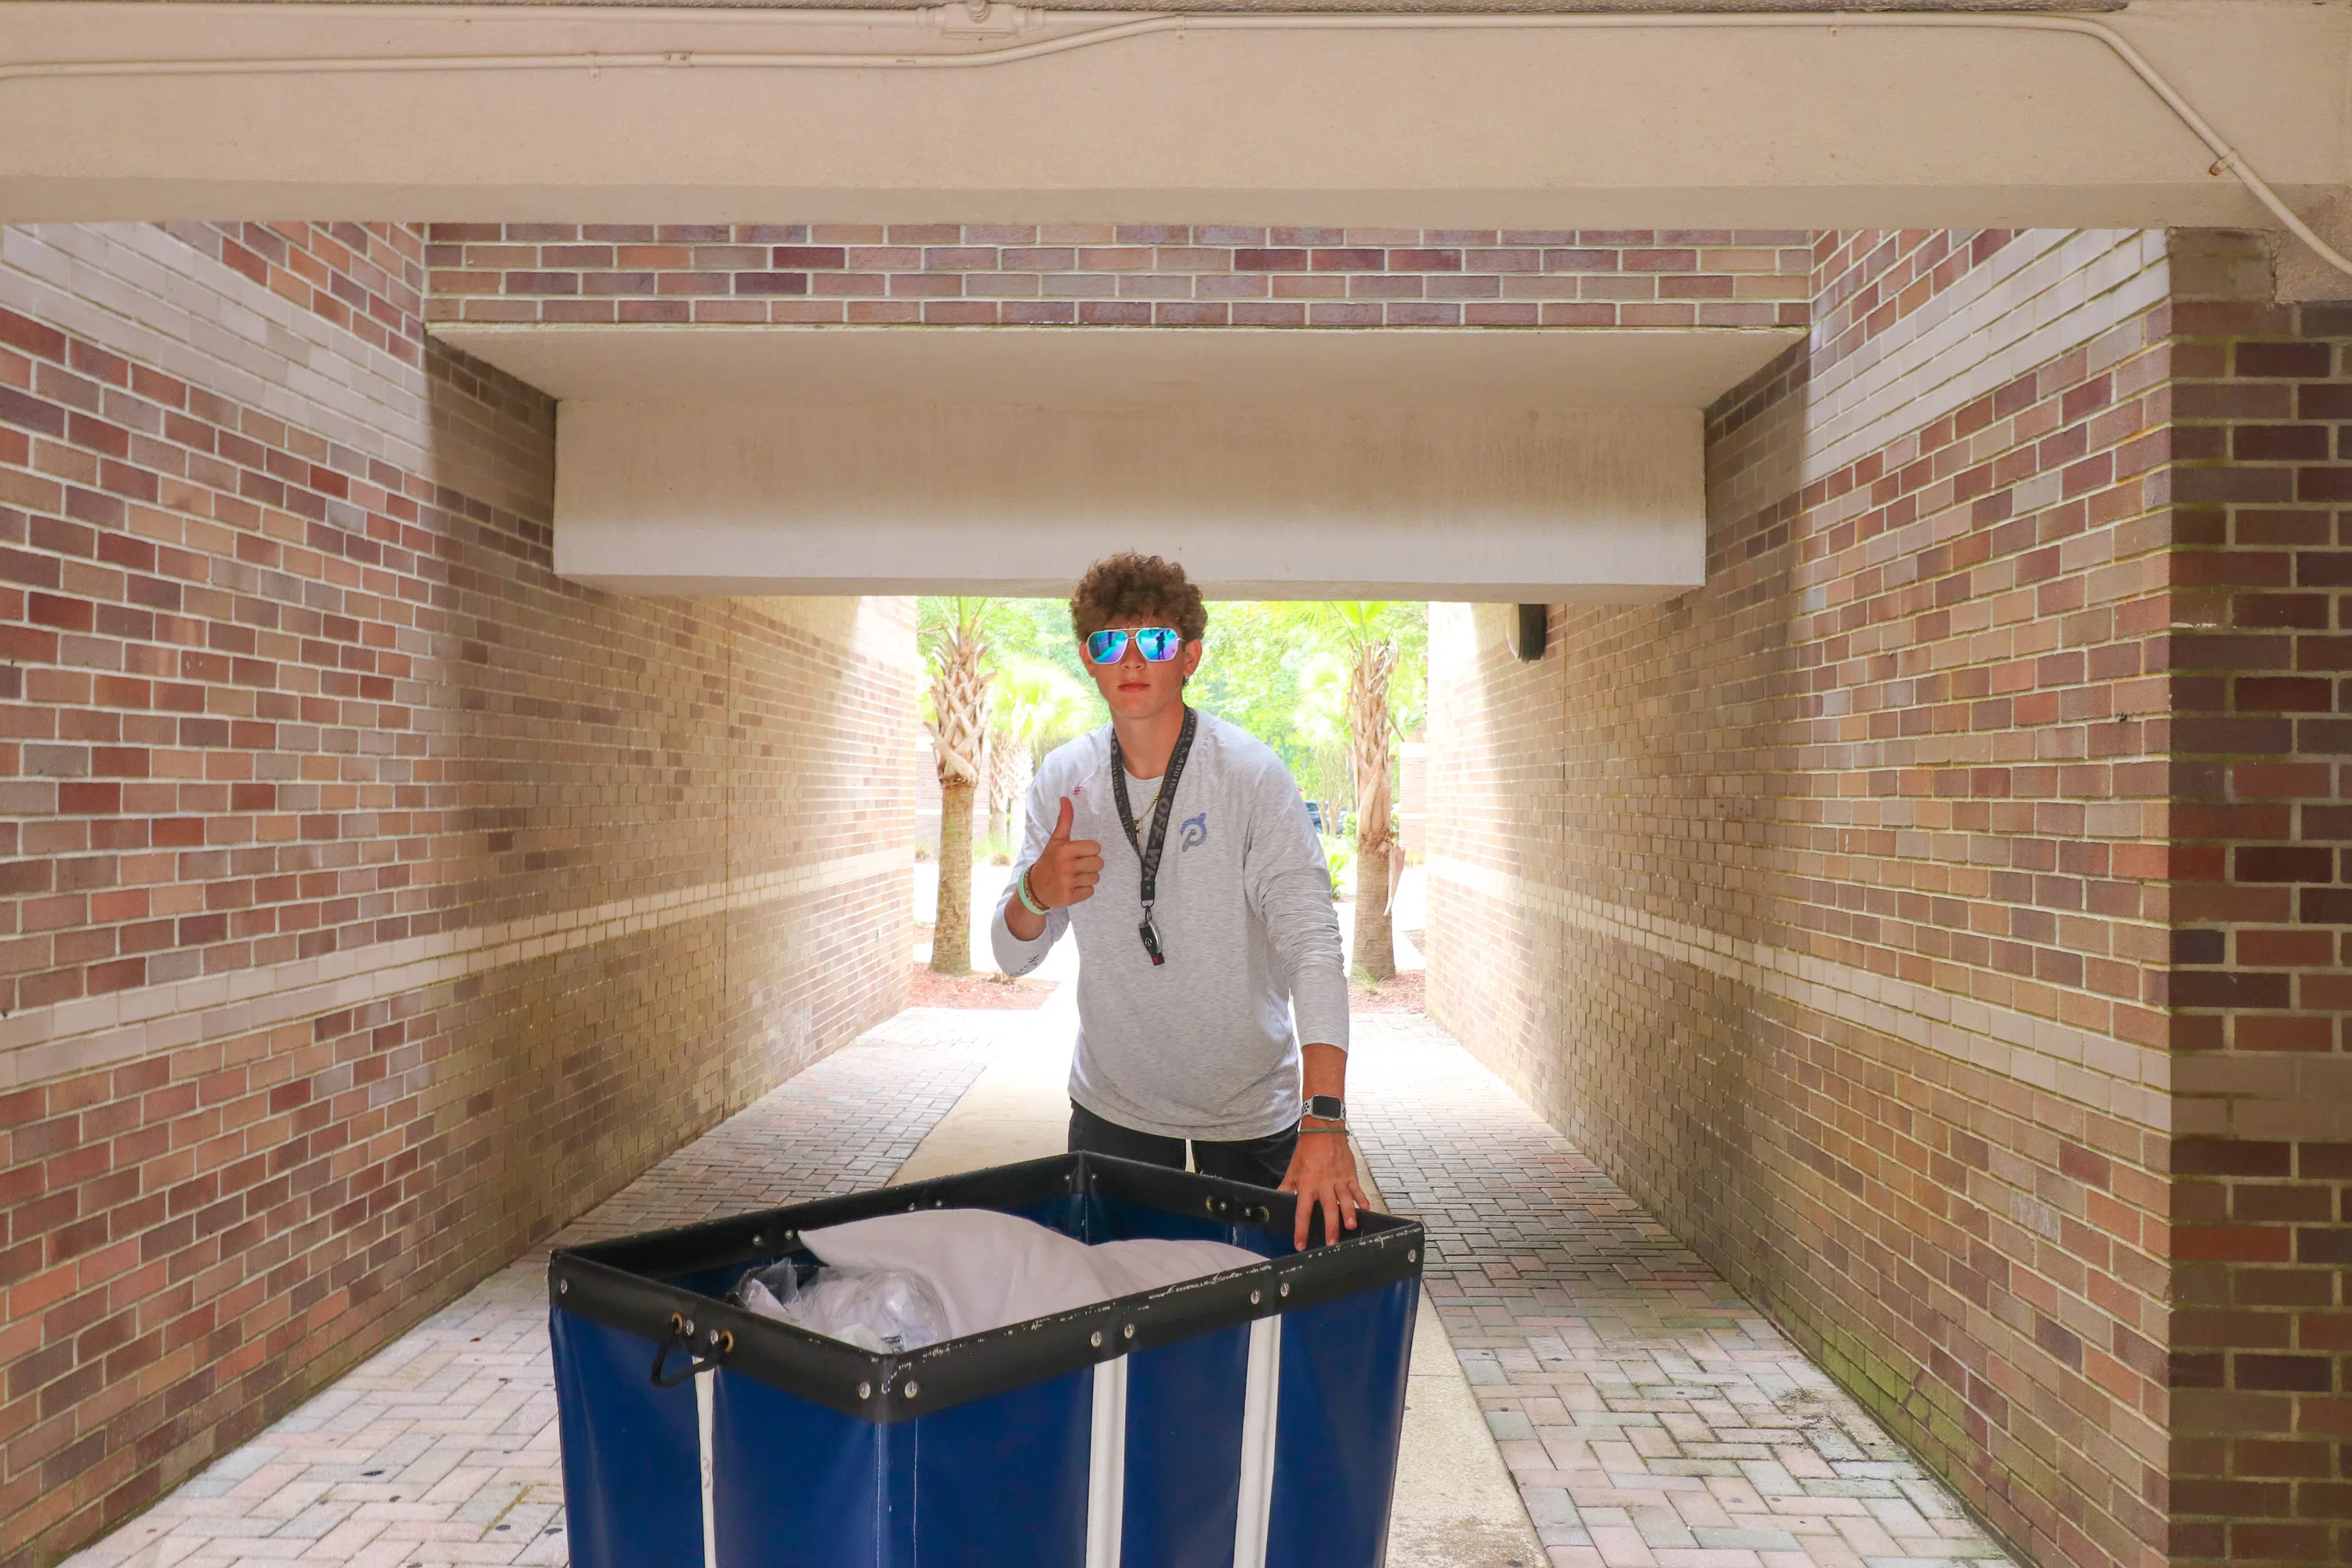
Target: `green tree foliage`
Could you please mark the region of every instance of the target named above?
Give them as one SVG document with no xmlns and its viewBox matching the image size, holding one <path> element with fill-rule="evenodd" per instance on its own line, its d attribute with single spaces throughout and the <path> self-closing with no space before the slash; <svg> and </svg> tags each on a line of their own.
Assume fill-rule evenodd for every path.
<svg viewBox="0 0 2352 1568">
<path fill-rule="evenodd" d="M 1426 721 L 1427 605 L 1415 602 L 1224 601 L 1211 605 L 1203 662 L 1188 695 L 1194 705 L 1246 729 L 1279 754 L 1308 798 L 1324 804 L 1327 825 L 1369 793 L 1385 820 L 1352 823 L 1350 858 L 1360 867 L 1370 847 L 1381 866 L 1390 858 L 1396 741 L 1419 736 Z M 1105 721 L 1063 600 L 925 598 L 921 603 L 922 645 L 933 668 L 968 636 L 980 647 L 995 743 L 1026 746 L 1032 762 Z M 1386 737 L 1358 737 L 1368 721 L 1362 678 L 1369 650 L 1386 647 Z M 1383 788 L 1362 793 L 1357 776 L 1360 756 L 1384 754 L 1391 772 Z M 1386 944 L 1369 930 L 1359 930 L 1360 943 L 1377 964 Z M 1385 888 L 1370 909 L 1360 902 L 1360 927 L 1368 915 L 1386 924 Z"/>
<path fill-rule="evenodd" d="M 995 690 L 1001 731 L 1031 752 L 1033 761 L 1103 721 L 1094 687 L 1056 664 L 1032 654 L 1013 653 L 1000 657 Z"/>
<path fill-rule="evenodd" d="M 1391 717 L 1400 738 L 1417 739 L 1426 721 L 1427 605 L 1418 602 L 1347 602 L 1223 601 L 1211 604 L 1202 667 L 1188 695 L 1192 704 L 1243 727 L 1275 750 L 1310 798 L 1345 805 L 1350 799 L 1349 691 L 1357 643 L 1368 636 L 1392 640 L 1398 652 L 1390 693 Z M 1104 722 L 1104 714 L 1061 599 L 990 600 L 981 624 L 998 678 L 999 703 L 1028 691 L 1049 710 L 1031 735 L 1034 757 Z M 924 600 L 926 626 L 943 616 L 950 600 Z M 1066 678 L 1066 684 L 1048 688 L 1045 667 Z"/>
<path fill-rule="evenodd" d="M 1094 690 L 1070 632 L 1066 605 L 1053 600 L 968 599 L 926 595 L 919 600 L 919 648 L 931 663 L 961 616 L 968 616 L 985 647 L 998 717 L 1031 740 L 1037 757 L 1103 721 Z M 932 695 L 928 686 L 919 698 L 919 715 L 927 727 L 936 723 Z"/>
<path fill-rule="evenodd" d="M 1348 753 L 1350 738 L 1349 696 L 1357 645 L 1366 637 L 1385 637 L 1396 644 L 1397 658 L 1390 692 L 1391 719 L 1401 738 L 1419 736 L 1426 716 L 1427 605 L 1418 602 L 1231 602 L 1212 605 L 1202 668 L 1193 688 L 1195 704 L 1247 730 L 1280 754 L 1308 798 L 1345 805 L 1353 795 Z"/>
</svg>

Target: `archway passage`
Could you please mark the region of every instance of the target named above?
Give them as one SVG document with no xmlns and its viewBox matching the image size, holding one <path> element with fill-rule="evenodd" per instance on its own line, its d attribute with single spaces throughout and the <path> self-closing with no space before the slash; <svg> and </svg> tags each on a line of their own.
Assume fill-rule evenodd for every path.
<svg viewBox="0 0 2352 1568">
<path fill-rule="evenodd" d="M 1591 1206 L 1667 1290 L 1738 1291 L 2037 1563 L 2307 1563 L 2343 1554 L 2345 1025 L 2346 315 L 2284 286 L 2258 237 L 2198 228 L 1959 226 L 2248 216 L 2179 127 L 2029 71 L 1997 88 L 2109 133 L 2016 132 L 2078 162 L 2002 214 L 1971 209 L 2015 126 L 1910 180 L 1742 209 L 1788 228 L 1505 227 L 1587 208 L 1529 172 L 1461 207 L 1399 216 L 1428 190 L 1256 190 L 1248 211 L 1135 210 L 1167 182 L 1050 190 L 1020 211 L 964 169 L 943 207 L 730 222 L 649 221 L 607 183 L 550 219 L 454 163 L 475 222 L 49 222 L 0 231 L 0 681 L 9 721 L 0 1103 L 10 1184 L 0 1247 L 0 1562 L 44 1559 L 98 1537 L 600 1202 L 895 1016 L 903 998 L 917 672 L 908 593 L 1055 586 L 1095 548 L 1090 515 L 1193 561 L 1224 592 L 1439 598 L 1429 819 L 1431 1016 L 1478 1058 L 1444 1092 L 1484 1103 L 1492 1072 L 1528 1109 L 1474 1173 L 1476 1125 L 1394 1121 L 1372 1151 L 1433 1212 L 1462 1198 L 1460 1299 L 1534 1429 L 1580 1426 L 1547 1365 L 1592 1252 Z M 45 185 L 64 135 L 0 136 L 26 216 L 163 216 L 230 191 L 380 202 L 418 148 L 383 135 L 343 187 L 278 136 L 228 184 L 204 178 L 225 112 L 166 137 L 138 115 L 93 127 L 87 183 Z M 2340 185 L 2336 138 L 2276 132 L 2340 116 L 2341 7 L 2277 7 L 2223 40 L 2194 3 L 2169 11 L 2168 67 L 2243 106 L 2250 145 L 2300 201 Z M 884 1174 L 920 1117 L 810 1144 L 847 1185 Z M 1698 202 L 1697 164 L 1591 222 L 1748 221 Z M 1682 1513 L 1642 1551 L 1778 1552 Z M 1473 1229 L 1539 1190 L 1574 1246 Z M 971 550 L 956 498 L 981 498 L 1020 553 Z M 1549 604 L 1542 657 L 1518 658 L 1502 605 Z M 1587 1503 L 1518 1447 L 1530 1510 Z M 1556 1546 L 1608 1558 L 1621 1498 Z M 68 89 L 9 81 L 0 114 Z"/>
</svg>

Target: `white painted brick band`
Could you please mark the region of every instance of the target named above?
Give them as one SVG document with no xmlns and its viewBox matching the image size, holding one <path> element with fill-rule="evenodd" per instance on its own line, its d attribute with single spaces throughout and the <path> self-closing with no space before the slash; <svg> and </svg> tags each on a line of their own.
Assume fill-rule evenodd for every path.
<svg viewBox="0 0 2352 1568">
<path fill-rule="evenodd" d="M 2013 1010 L 1591 899 L 1509 871 L 1434 853 L 1426 861 L 1427 876 L 1482 897 L 1556 919 L 1573 928 L 1636 947 L 2088 1106 L 2152 1131 L 2169 1131 L 2171 1124 L 2171 1059 L 2167 1053 Z"/>
<path fill-rule="evenodd" d="M 709 883 L 566 911 L 358 948 L 319 957 L 120 992 L 27 1011 L 0 1021 L 0 1090 L 112 1065 L 344 1009 L 656 929 L 787 899 L 801 899 L 905 872 L 904 850 L 889 848 L 729 881 Z"/>
</svg>

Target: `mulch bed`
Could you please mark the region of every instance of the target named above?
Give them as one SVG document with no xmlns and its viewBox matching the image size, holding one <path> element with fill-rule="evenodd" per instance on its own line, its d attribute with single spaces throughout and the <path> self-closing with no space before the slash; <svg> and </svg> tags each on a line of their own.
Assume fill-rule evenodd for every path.
<svg viewBox="0 0 2352 1568">
<path fill-rule="evenodd" d="M 1368 985 L 1359 979 L 1351 978 L 1349 987 L 1349 1008 L 1351 1013 L 1423 1013 L 1426 1011 L 1424 982 L 1425 971 L 1402 971 L 1377 986 Z"/>
<path fill-rule="evenodd" d="M 913 964 L 908 1006 L 977 1009 L 1033 1009 L 1042 1006 L 1059 982 L 978 973 L 954 978 L 936 974 L 923 963 Z"/>
</svg>

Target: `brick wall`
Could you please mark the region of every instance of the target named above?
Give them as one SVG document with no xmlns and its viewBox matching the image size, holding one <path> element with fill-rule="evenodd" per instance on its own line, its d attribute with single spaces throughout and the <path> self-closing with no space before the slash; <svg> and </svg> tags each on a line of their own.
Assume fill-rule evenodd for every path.
<svg viewBox="0 0 2352 1568">
<path fill-rule="evenodd" d="M 43 1563 L 147 1501 L 680 1142 L 902 1002 L 913 780 L 903 744 L 914 697 L 910 606 L 899 601 L 635 601 L 577 589 L 549 570 L 553 407 L 534 391 L 429 342 L 422 329 L 425 237 L 401 226 L 72 226 L 0 230 L 0 1564 Z"/>
<path fill-rule="evenodd" d="M 2178 1563 L 2342 1562 L 2352 1558 L 2352 1315 L 2344 1293 L 2352 1254 L 2352 309 L 2274 306 L 2260 253 L 2249 240 L 2207 239 L 2177 260 L 2173 390 L 2176 558 L 2172 973 L 2177 1131 L 2174 1503 Z"/>
<path fill-rule="evenodd" d="M 431 319 L 474 322 L 785 323 L 1297 327 L 1766 327 L 1803 325 L 1810 289 L 1810 234 L 1780 231 L 1504 231 L 1311 229 L 1164 226 L 970 226 L 436 224 L 428 230 Z"/>
<path fill-rule="evenodd" d="M 2175 505 L 2175 410 L 2191 351 L 2174 336 L 2173 258 L 2156 235 L 1826 235 L 1818 247 L 1814 337 L 1711 410 L 1708 586 L 1657 607 L 1555 611 L 1553 653 L 1538 666 L 1512 664 L 1487 612 L 1452 607 L 1433 628 L 1432 1009 L 1774 1316 L 2037 1563 L 2154 1564 L 2174 1556 L 2179 1439 L 2168 1354 L 2175 1332 L 2173 923 L 2185 850 L 2175 845 L 2174 584 L 2191 515 Z"/>
</svg>

